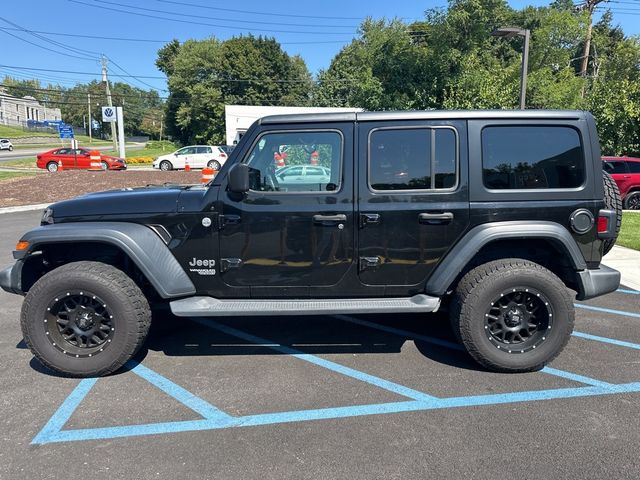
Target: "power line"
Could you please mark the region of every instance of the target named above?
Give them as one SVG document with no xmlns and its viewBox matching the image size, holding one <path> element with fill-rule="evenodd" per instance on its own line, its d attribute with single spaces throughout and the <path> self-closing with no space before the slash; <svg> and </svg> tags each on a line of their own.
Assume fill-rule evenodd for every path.
<svg viewBox="0 0 640 480">
<path fill-rule="evenodd" d="M 140 38 L 120 37 L 104 36 L 81 34 L 76 34 L 61 32 L 54 32 L 34 30 L 30 30 L 30 32 L 46 35 L 57 36 L 63 36 L 77 38 L 84 38 L 97 40 L 120 41 L 130 42 L 153 43 L 165 44 L 171 42 L 173 39 L 146 39 Z M 325 44 L 335 44 L 348 42 L 352 39 L 345 39 L 343 40 L 313 41 L 307 41 L 277 42 L 282 45 Z M 0 30 L 5 31 L 22 31 L 21 29 L 8 27 L 0 27 Z"/>
<path fill-rule="evenodd" d="M 281 17 L 294 18 L 313 18 L 320 19 L 343 20 L 362 20 L 362 18 L 356 17 L 325 16 L 304 15 L 298 14 L 292 14 L 269 12 L 250 11 L 217 7 L 208 6 L 186 2 L 166 0 L 156 0 L 157 2 L 169 4 L 173 4 L 185 6 L 190 6 L 204 9 L 237 13 L 242 13 L 256 15 Z"/>
<path fill-rule="evenodd" d="M 355 32 L 335 32 L 317 31 L 313 32 L 309 31 L 286 31 L 276 32 L 272 29 L 268 30 L 267 29 L 243 28 L 226 25 L 209 23 L 192 20 L 183 20 L 176 18 L 171 18 L 138 12 L 133 12 L 126 10 L 89 3 L 78 0 L 68 0 L 69 2 L 99 9 L 117 12 L 137 16 L 187 24 L 192 25 L 200 25 L 232 30 L 251 31 L 264 32 L 272 34 L 276 33 L 283 34 L 327 35 L 337 35 L 352 34 Z M 128 7 L 132 9 L 137 7 Z"/>
<path fill-rule="evenodd" d="M 215 78 L 211 77 L 206 79 L 209 81 L 225 83 L 252 83 L 303 83 L 312 82 L 315 80 L 296 80 L 274 79 L 246 78 Z M 0 68 L 6 67 L 20 70 L 49 72 L 70 74 L 87 75 L 96 77 L 100 75 L 94 72 L 89 72 L 75 71 L 29 67 L 6 65 L 0 64 Z M 322 80 L 325 82 L 356 82 L 356 79 L 344 78 L 328 78 Z M 135 75 L 136 78 L 151 79 L 157 79 L 166 80 L 166 77 L 162 76 Z M 130 78 L 135 77 L 129 74 L 121 76 Z"/>
<path fill-rule="evenodd" d="M 44 46 L 23 38 L 17 35 L 11 33 L 3 29 L 3 33 L 4 33 L 24 42 L 45 50 L 49 51 L 56 54 L 78 59 L 87 61 L 88 60 L 95 61 L 95 59 L 84 56 L 79 56 L 70 54 L 65 52 L 61 52 Z"/>
<path fill-rule="evenodd" d="M 208 17 L 204 16 L 164 10 L 140 7 L 134 5 L 105 0 L 92 0 L 97 3 L 98 3 L 123 7 L 135 10 L 172 15 L 182 17 L 212 20 L 246 24 L 269 25 L 274 26 L 274 21 L 263 21 L 239 20 L 228 17 Z M 357 25 L 341 25 L 313 24 L 287 23 L 287 26 L 322 28 L 357 28 Z"/>
</svg>

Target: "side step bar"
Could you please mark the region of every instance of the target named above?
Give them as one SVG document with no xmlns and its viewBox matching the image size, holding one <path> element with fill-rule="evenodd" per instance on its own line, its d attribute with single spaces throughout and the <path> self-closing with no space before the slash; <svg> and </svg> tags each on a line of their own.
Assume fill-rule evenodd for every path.
<svg viewBox="0 0 640 480">
<path fill-rule="evenodd" d="M 222 300 L 204 296 L 199 296 L 187 298 L 170 302 L 170 306 L 174 315 L 183 317 L 194 316 L 249 316 L 272 315 L 310 315 L 360 313 L 381 313 L 436 312 L 440 305 L 440 299 L 423 294 L 419 294 L 412 297 L 392 298 L 322 299 L 284 299 L 280 300 L 264 299 L 254 299 L 250 300 L 238 299 Z"/>
</svg>

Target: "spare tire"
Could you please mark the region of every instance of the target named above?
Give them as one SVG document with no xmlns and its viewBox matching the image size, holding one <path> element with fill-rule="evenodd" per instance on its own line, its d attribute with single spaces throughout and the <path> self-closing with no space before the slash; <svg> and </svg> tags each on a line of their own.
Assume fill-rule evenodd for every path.
<svg viewBox="0 0 640 480">
<path fill-rule="evenodd" d="M 611 176 L 608 172 L 603 171 L 604 195 L 605 208 L 611 210 L 615 210 L 616 214 L 615 237 L 613 238 L 604 240 L 603 243 L 604 247 L 603 252 L 603 257 L 611 250 L 617 239 L 620 230 L 622 218 L 622 205 L 621 196 L 617 185 Z"/>
</svg>

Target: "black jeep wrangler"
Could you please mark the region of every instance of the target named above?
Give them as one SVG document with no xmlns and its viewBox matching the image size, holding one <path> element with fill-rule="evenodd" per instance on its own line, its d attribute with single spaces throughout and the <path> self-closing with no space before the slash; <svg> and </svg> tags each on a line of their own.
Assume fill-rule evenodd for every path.
<svg viewBox="0 0 640 480">
<path fill-rule="evenodd" d="M 477 362 L 492 370 L 510 372 L 535 371 L 558 355 L 568 341 L 574 322 L 573 298 L 587 299 L 613 291 L 619 286 L 620 273 L 599 264 L 615 240 L 620 224 L 620 199 L 613 181 L 603 173 L 595 121 L 589 113 L 576 111 L 431 111 L 347 113 L 274 116 L 261 119 L 250 128 L 215 179 L 205 186 L 167 185 L 96 193 L 52 205 L 44 213 L 41 226 L 24 234 L 13 253 L 17 263 L 0 273 L 1 288 L 25 296 L 21 317 L 23 336 L 36 357 L 48 367 L 70 376 L 99 376 L 118 370 L 143 344 L 150 325 L 152 305 L 168 303 L 175 316 L 309 315 L 313 314 L 434 312 L 447 307 L 455 334 Z"/>
</svg>

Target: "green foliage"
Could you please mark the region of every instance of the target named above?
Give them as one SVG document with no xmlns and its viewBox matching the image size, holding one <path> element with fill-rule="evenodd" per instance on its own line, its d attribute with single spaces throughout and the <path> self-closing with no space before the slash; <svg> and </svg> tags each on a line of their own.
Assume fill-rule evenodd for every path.
<svg viewBox="0 0 640 480">
<path fill-rule="evenodd" d="M 172 152 L 178 149 L 180 146 L 170 141 L 164 140 L 162 141 L 148 141 L 145 145 L 145 149 L 150 150 L 161 150 L 163 149 L 168 152 Z"/>
<path fill-rule="evenodd" d="M 312 88 L 312 79 L 302 58 L 288 56 L 274 39 L 249 36 L 242 36 L 222 42 L 214 38 L 199 41 L 191 40 L 181 44 L 174 41 L 161 49 L 156 64 L 168 77 L 170 95 L 167 105 L 167 133 L 184 144 L 196 143 L 224 144 L 224 104 L 282 105 L 309 105 L 309 94 Z"/>
</svg>

